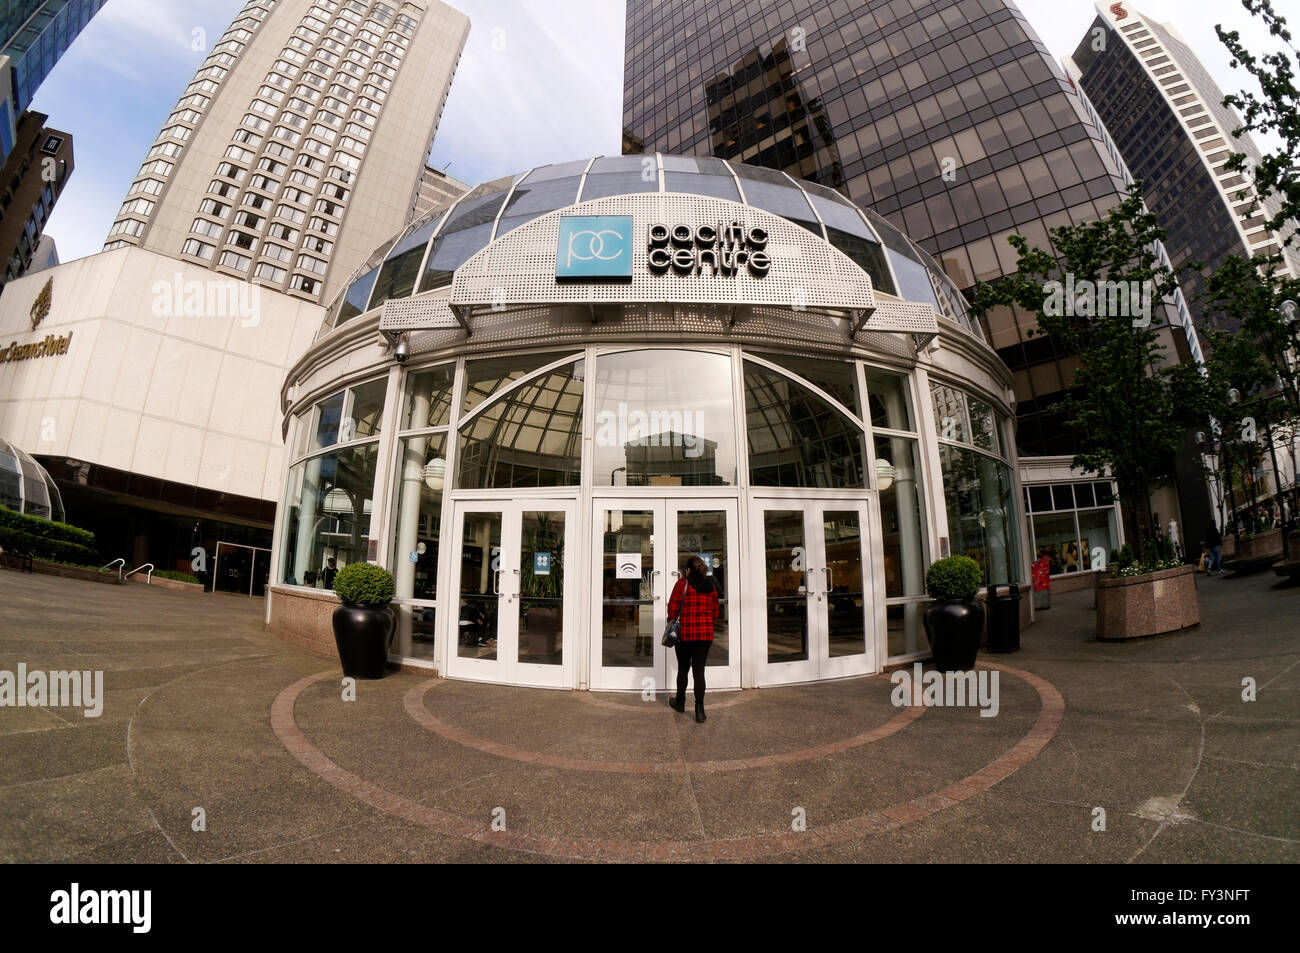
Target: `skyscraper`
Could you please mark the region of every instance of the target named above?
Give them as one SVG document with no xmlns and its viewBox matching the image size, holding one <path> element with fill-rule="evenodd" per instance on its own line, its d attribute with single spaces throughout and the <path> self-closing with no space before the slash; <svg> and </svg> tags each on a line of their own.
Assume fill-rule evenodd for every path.
<svg viewBox="0 0 1300 953">
<path fill-rule="evenodd" d="M 437 0 L 339 0 L 250 0 L 216 43 L 162 127 L 110 231 L 104 250 L 133 244 L 316 302 L 327 300 L 378 243 L 402 227 L 414 203 L 436 127 L 469 27 L 468 18 Z"/>
<path fill-rule="evenodd" d="M 1134 177 L 1143 182 L 1147 203 L 1167 232 L 1165 245 L 1175 266 L 1200 261 L 1202 269 L 1184 274 L 1183 286 L 1195 318 L 1201 318 L 1197 299 L 1209 274 L 1230 254 L 1245 256 L 1277 253 L 1281 239 L 1263 225 L 1278 210 L 1272 198 L 1262 203 L 1241 173 L 1225 168 L 1233 152 L 1244 152 L 1254 162 L 1261 157 L 1251 138 L 1231 136 L 1242 120 L 1223 104 L 1224 94 L 1173 27 L 1149 19 L 1125 3 L 1098 4 L 1096 18 L 1066 66 L 1091 101 Z M 1288 248 L 1284 265 L 1292 275 L 1300 275 L 1300 250 Z"/>
<path fill-rule="evenodd" d="M 0 162 L 7 158 L 14 144 L 18 120 L 31 102 L 37 88 L 89 21 L 103 6 L 106 0 L 7 0 L 0 4 L 0 97 Z"/>
<path fill-rule="evenodd" d="M 1017 264 L 1006 236 L 1023 233 L 1035 245 L 1047 248 L 1049 227 L 1097 219 L 1122 198 L 1122 176 L 1068 79 L 1011 0 L 938 0 L 934 2 L 803 0 L 775 3 L 760 0 L 628 0 L 624 114 L 624 149 L 708 155 L 774 167 L 837 189 L 893 221 L 937 259 L 962 290 L 1012 272 Z M 1049 408 L 1071 384 L 1074 360 L 1059 351 L 1050 337 L 1026 335 L 1037 324 L 1032 315 L 1006 309 L 989 316 L 989 340 L 1015 374 L 1019 444 L 1023 454 L 1073 453 L 1073 438 Z"/>
</svg>

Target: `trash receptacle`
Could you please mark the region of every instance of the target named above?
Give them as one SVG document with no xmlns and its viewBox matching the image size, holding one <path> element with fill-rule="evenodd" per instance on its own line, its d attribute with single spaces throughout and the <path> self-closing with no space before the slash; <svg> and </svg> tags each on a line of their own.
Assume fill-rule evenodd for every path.
<svg viewBox="0 0 1300 953">
<path fill-rule="evenodd" d="M 1019 630 L 1019 617 L 1020 587 L 1017 583 L 1008 585 L 989 585 L 988 590 L 988 651 L 992 653 L 1002 653 L 1018 651 L 1020 647 Z M 1000 590 L 1006 590 L 1005 594 L 999 594 Z"/>
</svg>

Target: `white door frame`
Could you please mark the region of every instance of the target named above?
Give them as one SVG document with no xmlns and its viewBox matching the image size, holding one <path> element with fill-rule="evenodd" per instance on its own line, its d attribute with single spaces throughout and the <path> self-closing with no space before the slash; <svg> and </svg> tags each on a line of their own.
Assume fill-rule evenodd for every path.
<svg viewBox="0 0 1300 953">
<path fill-rule="evenodd" d="M 448 677 L 494 683 L 540 687 L 571 688 L 575 686 L 576 659 L 580 642 L 575 609 L 577 588 L 576 577 L 579 555 L 573 542 L 580 541 L 577 500 L 541 497 L 507 500 L 471 499 L 452 502 L 452 565 L 447 610 L 443 614 Z M 560 512 L 564 514 L 564 582 L 561 639 L 562 661 L 559 665 L 519 662 L 522 528 L 524 514 L 533 512 Z M 499 558 L 497 567 L 488 566 L 490 585 L 499 588 L 496 631 L 497 643 L 496 659 L 463 658 L 459 653 L 461 580 L 465 517 L 473 513 L 499 513 L 501 517 L 500 554 L 485 553 L 485 559 Z"/>
<path fill-rule="evenodd" d="M 882 568 L 878 563 L 875 541 L 879 539 L 872 500 L 865 496 L 857 498 L 755 494 L 750 498 L 749 517 L 751 547 L 746 582 L 752 595 L 746 626 L 757 686 L 799 683 L 868 674 L 878 671 L 879 645 L 879 576 Z M 808 659 L 789 662 L 767 662 L 767 575 L 764 512 L 771 510 L 799 511 L 803 517 L 803 569 L 808 608 L 807 625 Z M 829 601 L 827 597 L 833 583 L 826 552 L 823 517 L 827 511 L 853 511 L 859 514 L 862 582 L 864 651 L 860 654 L 832 658 L 829 653 Z"/>
</svg>

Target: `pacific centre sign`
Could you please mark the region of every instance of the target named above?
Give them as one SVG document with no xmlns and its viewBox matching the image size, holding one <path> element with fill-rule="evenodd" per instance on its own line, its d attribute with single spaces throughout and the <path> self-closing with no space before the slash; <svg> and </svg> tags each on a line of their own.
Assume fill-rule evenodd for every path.
<svg viewBox="0 0 1300 953">
<path fill-rule="evenodd" d="M 735 276 L 743 271 L 756 278 L 762 278 L 770 272 L 771 260 L 766 248 L 769 238 L 767 230 L 758 226 L 750 227 L 739 221 L 715 224 L 650 224 L 646 233 L 646 266 L 653 275 Z M 555 276 L 557 280 L 594 279 L 631 281 L 633 273 L 633 217 L 629 215 L 606 215 L 602 216 L 562 216 L 559 221 Z"/>
</svg>

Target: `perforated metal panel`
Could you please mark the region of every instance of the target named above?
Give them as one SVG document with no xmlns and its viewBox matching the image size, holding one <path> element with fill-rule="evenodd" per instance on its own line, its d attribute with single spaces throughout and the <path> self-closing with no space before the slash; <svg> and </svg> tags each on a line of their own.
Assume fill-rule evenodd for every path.
<svg viewBox="0 0 1300 953">
<path fill-rule="evenodd" d="M 769 212 L 722 199 L 677 193 L 644 193 L 596 199 L 552 212 L 514 230 L 477 253 L 455 272 L 451 303 L 468 306 L 555 303 L 630 303 L 657 302 L 771 306 L 790 309 L 848 310 L 871 311 L 876 303 L 869 276 L 848 257 L 805 229 Z M 652 273 L 647 264 L 648 229 L 651 224 L 726 225 L 761 226 L 769 236 L 765 250 L 772 261 L 768 275 L 756 278 L 743 269 L 734 275 Z M 634 217 L 632 281 L 557 283 L 555 270 L 560 218 L 569 215 L 629 215 Z"/>
<path fill-rule="evenodd" d="M 445 296 L 433 297 L 426 296 L 417 298 L 387 299 L 382 308 L 379 326 L 380 330 L 400 330 L 461 328 L 461 324 L 451 310 L 448 300 Z"/>
<path fill-rule="evenodd" d="M 876 310 L 867 318 L 863 331 L 886 331 L 922 334 L 932 334 L 938 331 L 936 314 L 932 306 L 927 304 L 881 300 L 877 304 Z"/>
</svg>

